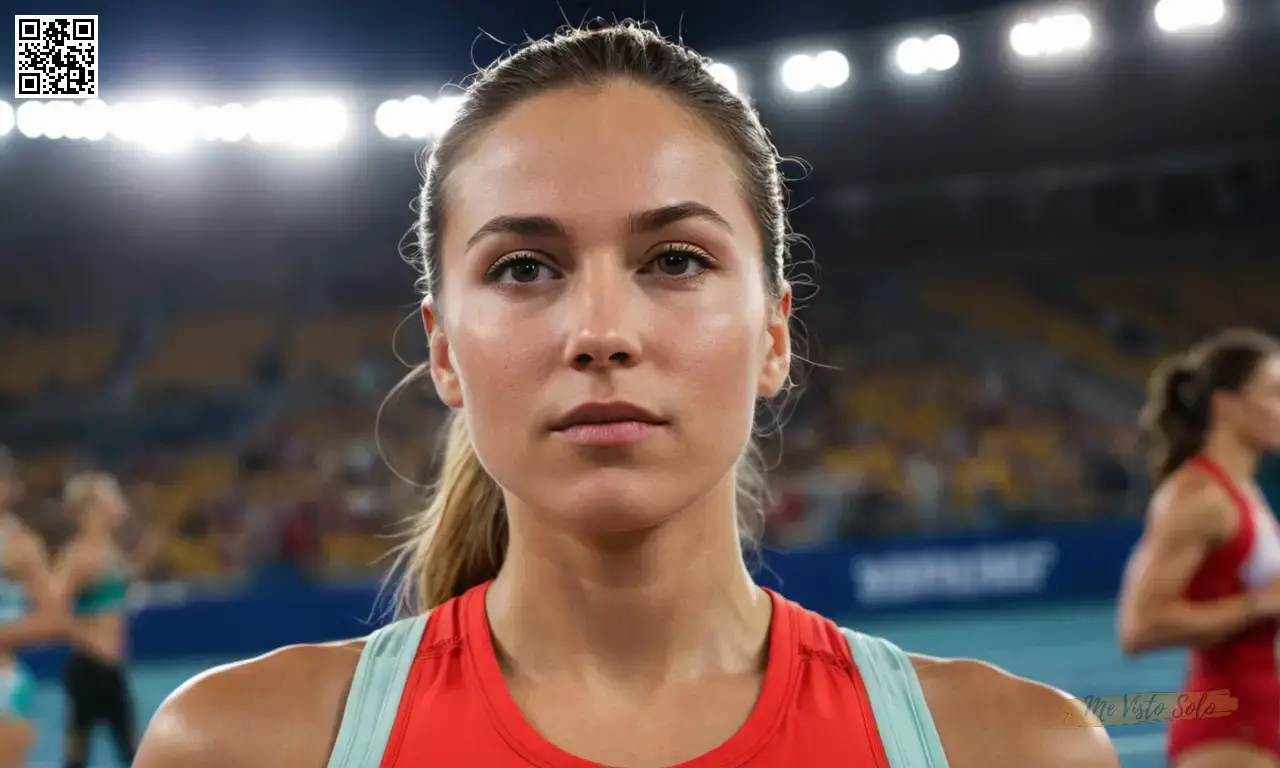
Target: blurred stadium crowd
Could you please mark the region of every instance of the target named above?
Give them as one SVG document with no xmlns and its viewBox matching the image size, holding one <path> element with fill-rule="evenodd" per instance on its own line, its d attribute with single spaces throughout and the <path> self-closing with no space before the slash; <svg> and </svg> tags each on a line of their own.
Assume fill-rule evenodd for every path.
<svg viewBox="0 0 1280 768">
<path fill-rule="evenodd" d="M 794 227 L 815 243 L 817 292 L 796 280 L 809 361 L 799 396 L 761 419 L 774 494 L 766 541 L 780 548 L 916 532 L 995 528 L 1139 515 L 1149 491 L 1136 421 L 1145 377 L 1158 358 L 1226 325 L 1278 329 L 1280 161 L 1273 100 L 1252 97 L 1279 81 L 1273 15 L 1254 13 L 1224 41 L 1205 36 L 1199 48 L 1178 45 L 1117 10 L 1107 56 L 1062 58 L 1061 67 L 1013 66 L 1007 59 L 976 54 L 915 98 L 902 78 L 865 79 L 824 90 L 815 112 L 797 106 L 800 96 L 759 96 L 761 111 L 783 150 L 813 161 L 815 172 L 796 184 Z M 391 239 L 409 223 L 403 204 L 421 180 L 409 154 L 393 148 L 343 147 L 322 161 L 296 163 L 238 146 L 208 146 L 166 171 L 170 157 L 140 159 L 123 146 L 31 140 L 4 158 L 29 203 L 0 210 L 0 275 L 0 438 L 18 454 L 28 491 L 21 511 L 56 544 L 70 527 L 58 501 L 60 482 L 81 467 L 118 472 L 143 522 L 162 531 L 168 550 L 155 577 L 221 577 L 284 561 L 332 572 L 365 569 L 386 551 L 429 477 L 440 407 L 425 379 L 386 395 L 426 351 L 407 270 L 397 269 Z M 956 22 L 966 45 L 1006 44 L 1008 14 L 1003 9 Z M 841 37 L 848 51 L 880 49 L 895 29 Z M 778 55 L 771 43 L 735 57 L 750 73 Z"/>
<path fill-rule="evenodd" d="M 1168 260 L 1168 243 L 1107 238 L 1072 245 L 1101 255 L 1118 248 L 1132 268 L 1017 268 L 1016 246 L 976 248 L 962 274 L 938 262 L 856 276 L 824 271 L 821 289 L 801 312 L 813 364 L 799 398 L 779 411 L 786 430 L 766 430 L 774 497 L 766 538 L 773 547 L 798 547 L 829 540 L 1130 515 L 1140 512 L 1148 491 L 1135 415 L 1142 380 L 1157 358 L 1226 323 L 1280 327 L 1274 291 L 1280 267 L 1264 258 L 1274 247 L 1267 236 L 1245 232 L 1177 240 L 1184 257 L 1153 270 L 1136 248 Z M 69 399 L 146 404 L 145 417 L 113 432 L 99 419 L 90 443 L 81 431 L 42 432 L 17 450 L 28 492 L 21 511 L 55 542 L 69 530 L 58 501 L 60 482 L 79 468 L 105 468 L 121 475 L 141 520 L 163 533 L 168 549 L 154 578 L 217 577 L 280 561 L 338 572 L 367 568 L 389 549 L 396 523 L 414 510 L 418 484 L 429 479 L 435 426 L 444 414 L 425 380 L 385 397 L 425 348 L 419 319 L 411 308 L 336 306 L 291 314 L 251 307 L 119 318 L 116 325 L 68 326 L 66 315 L 26 293 L 0 299 L 0 389 L 8 412 L 58 409 Z"/>
</svg>

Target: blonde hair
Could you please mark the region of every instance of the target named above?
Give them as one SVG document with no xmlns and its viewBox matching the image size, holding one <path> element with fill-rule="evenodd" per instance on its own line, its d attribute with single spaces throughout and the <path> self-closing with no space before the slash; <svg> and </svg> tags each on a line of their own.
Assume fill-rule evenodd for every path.
<svg viewBox="0 0 1280 768">
<path fill-rule="evenodd" d="M 507 547 L 507 532 L 503 496 L 499 486 L 482 466 L 472 444 L 463 413 L 454 411 L 443 430 L 445 438 L 440 460 L 439 477 L 430 495 L 426 509 L 413 521 L 412 537 L 401 551 L 401 569 L 406 577 L 401 597 L 402 607 L 425 612 L 496 576 Z"/>
<path fill-rule="evenodd" d="M 573 29 L 530 44 L 477 74 L 446 133 L 430 148 L 418 208 L 420 287 L 429 300 L 438 281 L 446 178 L 476 137 L 525 99 L 570 86 L 593 87 L 611 80 L 629 81 L 666 92 L 713 128 L 739 161 L 739 181 L 754 214 L 763 242 L 763 270 L 766 286 L 775 298 L 783 294 L 790 249 L 781 159 L 751 106 L 716 80 L 707 61 L 688 48 L 637 24 L 621 23 L 598 29 Z M 507 551 L 508 531 L 502 491 L 480 463 L 461 412 L 454 412 L 445 431 L 437 480 L 430 492 L 426 510 L 413 521 L 413 538 L 400 548 L 397 573 L 404 576 L 400 593 L 401 610 L 425 612 L 496 576 Z M 739 534 L 745 543 L 753 544 L 762 532 L 767 496 L 760 451 L 749 443 L 735 469 Z M 423 365 L 403 381 L 397 391 L 427 372 Z"/>
<path fill-rule="evenodd" d="M 96 471 L 88 471 L 75 474 L 65 483 L 63 491 L 63 505 L 77 517 L 83 513 L 93 502 L 98 492 L 105 486 L 109 487 L 117 484 L 116 478 L 108 473 Z"/>
</svg>

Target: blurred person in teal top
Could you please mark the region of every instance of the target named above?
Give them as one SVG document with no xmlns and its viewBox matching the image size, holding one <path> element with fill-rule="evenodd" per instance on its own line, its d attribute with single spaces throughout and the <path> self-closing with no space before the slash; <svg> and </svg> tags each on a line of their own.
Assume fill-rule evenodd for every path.
<svg viewBox="0 0 1280 768">
<path fill-rule="evenodd" d="M 139 559 L 127 558 L 117 541 L 118 532 L 129 517 L 129 505 L 117 481 L 108 474 L 92 472 L 73 477 L 64 488 L 64 503 L 76 518 L 77 531 L 60 556 L 57 571 L 60 588 L 71 600 L 74 617 L 70 634 L 72 650 L 66 666 L 64 682 L 69 702 L 66 751 L 66 768 L 82 768 L 88 763 L 88 746 L 94 729 L 99 724 L 106 724 L 122 763 L 132 764 L 136 743 L 133 703 L 123 666 L 126 650 L 126 595 Z"/>
<path fill-rule="evenodd" d="M 16 463 L 8 450 L 0 445 L 0 768 L 19 768 L 27 764 L 27 756 L 35 739 L 34 716 L 36 683 L 30 673 L 17 659 L 16 653 L 21 647 L 57 638 L 67 629 L 66 609 L 55 588 L 46 548 L 41 538 L 27 527 L 11 510 L 22 499 L 23 485 L 17 473 Z"/>
</svg>

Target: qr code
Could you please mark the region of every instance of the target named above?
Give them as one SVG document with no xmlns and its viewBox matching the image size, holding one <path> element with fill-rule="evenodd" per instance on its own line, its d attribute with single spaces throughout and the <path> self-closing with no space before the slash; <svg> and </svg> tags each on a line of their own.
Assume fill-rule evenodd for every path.
<svg viewBox="0 0 1280 768">
<path fill-rule="evenodd" d="M 73 16 L 15 16 L 15 99 L 98 99 L 98 15 L 77 15 Z"/>
</svg>

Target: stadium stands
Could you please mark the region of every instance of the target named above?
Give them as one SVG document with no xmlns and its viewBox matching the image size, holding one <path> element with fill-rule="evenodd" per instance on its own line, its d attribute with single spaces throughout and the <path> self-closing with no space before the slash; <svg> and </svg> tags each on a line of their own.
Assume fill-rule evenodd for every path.
<svg viewBox="0 0 1280 768">
<path fill-rule="evenodd" d="M 268 313 L 230 313 L 183 319 L 167 331 L 159 347 L 137 372 L 136 384 L 143 392 L 169 388 L 206 388 L 248 384 L 256 366 L 278 338 L 278 326 Z"/>
<path fill-rule="evenodd" d="M 1097 327 L 1049 306 L 1028 288 L 1012 280 L 993 278 L 962 280 L 939 279 L 929 283 L 921 290 L 928 306 L 940 313 L 973 323 L 986 330 L 1024 342 L 1048 347 L 1057 350 L 1069 358 L 1106 373 L 1130 379 L 1142 379 L 1150 372 L 1151 358 L 1126 354 Z"/>
<path fill-rule="evenodd" d="M 0 368 L 0 395 L 15 397 L 31 395 L 47 389 L 81 389 L 100 384 L 117 350 L 118 334 L 110 330 L 76 330 L 60 332 L 35 332 L 17 329 L 5 333 L 0 344 L 0 358 L 5 362 Z"/>
<path fill-rule="evenodd" d="M 372 355 L 385 357 L 391 348 L 393 334 L 404 314 L 396 312 L 378 313 L 351 314 L 338 317 L 320 319 L 296 329 L 290 338 L 286 355 L 288 372 L 295 377 L 311 376 L 318 373 L 335 376 L 347 376 L 362 358 Z"/>
<path fill-rule="evenodd" d="M 244 424 L 183 446 L 135 445 L 109 462 L 135 486 L 149 489 L 151 522 L 170 532 L 166 562 L 173 575 L 196 579 L 307 549 L 332 567 L 347 569 L 377 560 L 392 543 L 384 535 L 412 505 L 413 486 L 393 481 L 393 472 L 424 482 L 438 411 L 427 405 L 431 397 L 415 387 L 392 399 L 376 434 L 378 407 L 397 376 L 391 340 L 404 316 L 399 310 L 345 311 L 294 320 L 251 311 L 183 316 L 168 322 L 131 372 L 140 396 L 160 391 L 273 393 Z M 994 508 L 1012 508 L 1052 500 L 1059 510 L 1066 507 L 1092 445 L 1081 434 L 1081 424 L 1106 421 L 1077 411 L 1065 415 L 1045 393 L 1029 391 L 1015 378 L 971 364 L 941 362 L 927 355 L 879 354 L 903 343 L 902 335 L 880 336 L 884 326 L 912 327 L 906 318 L 870 315 L 854 322 L 835 312 L 815 316 L 841 319 L 843 339 L 859 352 L 854 369 L 828 374 L 836 395 L 830 406 L 800 402 L 822 425 L 818 446 L 827 474 L 857 483 L 858 494 L 889 494 L 907 515 L 891 527 L 980 527 Z M 919 293 L 923 308 L 945 315 L 963 317 L 993 333 L 1054 344 L 1105 370 L 1138 373 L 1145 361 L 1123 355 L 1099 333 L 1037 301 L 1034 292 L 1010 280 L 926 281 Z M 59 480 L 73 467 L 94 459 L 65 444 L 28 456 L 23 469 L 35 497 L 56 498 Z M 27 340 L 31 359 L 69 360 L 81 337 L 51 338 L 47 347 Z M 911 517 L 906 510 L 949 509 L 942 520 Z M 98 351 L 93 368 L 101 374 L 110 355 Z M 304 547 L 306 530 L 319 538 Z M 69 381 L 89 382 L 86 373 Z M 273 368 L 284 375 L 262 377 Z"/>
<path fill-rule="evenodd" d="M 1272 295 L 1272 286 L 1280 283 L 1280 268 L 1268 256 L 1276 246 L 1274 233 L 1230 230 L 1190 234 L 1073 238 L 1069 246 L 1047 243 L 1034 247 L 1036 261 L 1018 266 L 1019 247 L 998 244 L 985 249 L 969 245 L 957 253 L 966 261 L 980 266 L 956 277 L 951 269 L 923 281 L 918 294 L 927 310 L 1004 338 L 1057 351 L 1061 356 L 1094 371 L 1139 385 L 1162 356 L 1183 348 L 1225 326 L 1280 327 L 1280 314 Z M 996 273 L 992 263 L 1013 267 Z"/>
</svg>

